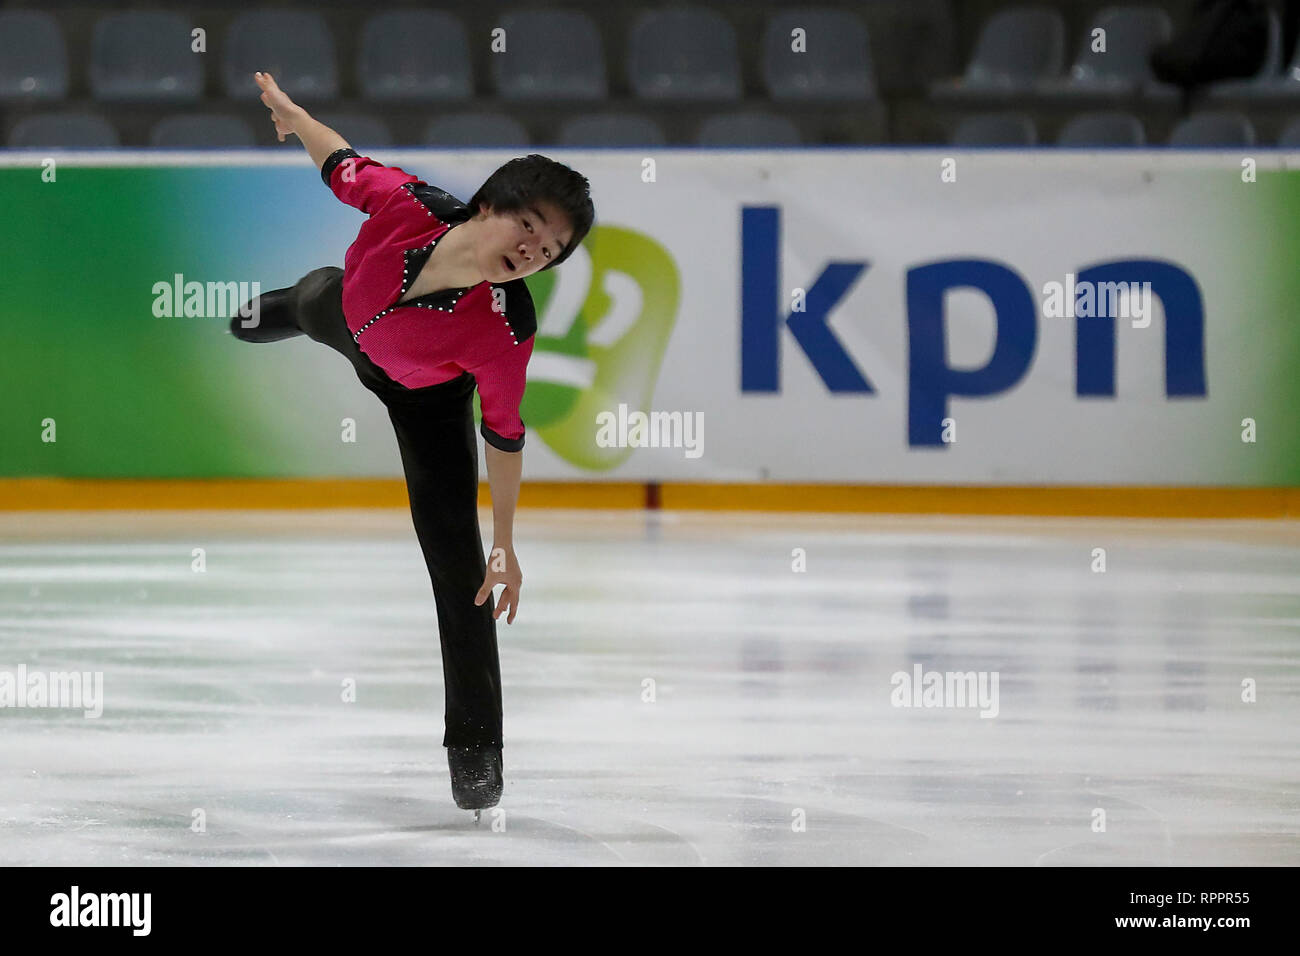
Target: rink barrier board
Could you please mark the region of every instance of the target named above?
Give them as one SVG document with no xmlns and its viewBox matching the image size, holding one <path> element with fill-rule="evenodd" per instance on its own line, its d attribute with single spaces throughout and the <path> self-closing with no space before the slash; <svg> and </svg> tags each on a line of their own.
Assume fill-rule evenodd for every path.
<svg viewBox="0 0 1300 956">
<path fill-rule="evenodd" d="M 539 325 L 520 416 L 530 430 L 528 478 L 545 481 L 823 483 L 863 486 L 1300 487 L 1300 380 L 1292 367 L 1300 349 L 1300 154 L 1250 149 L 1256 181 L 1244 181 L 1241 151 L 948 150 L 944 149 L 658 150 L 659 193 L 641 178 L 643 150 L 561 150 L 557 155 L 587 175 L 600 206 L 596 225 L 563 268 L 526 277 Z M 19 150 L 0 158 L 0 254 L 21 265 L 0 282 L 0 380 L 9 386 L 0 428 L 0 476 L 145 479 L 157 477 L 402 479 L 389 416 L 331 350 L 306 341 L 251 347 L 227 334 L 231 304 L 214 294 L 223 282 L 283 288 L 313 268 L 341 261 L 362 214 L 331 196 L 303 151 L 266 148 L 229 152 L 65 151 Z M 381 150 L 379 160 L 403 166 L 454 194 L 468 197 L 513 150 Z M 1114 285 L 1106 279 L 1152 286 L 1149 325 L 1081 310 L 1062 284 Z M 658 448 L 636 439 L 626 413 L 683 417 Z M 938 167 L 952 155 L 962 176 L 944 184 Z"/>
<path fill-rule="evenodd" d="M 854 513 L 1078 516 L 1300 518 L 1300 488 L 925 486 L 805 484 L 738 484 L 538 481 L 522 483 L 519 499 L 520 508 L 581 508 Z M 69 510 L 154 510 L 179 509 L 258 510 L 348 508 L 405 508 L 408 504 L 406 485 L 401 479 L 299 479 L 177 480 L 26 478 L 0 480 L 0 511 Z M 479 505 L 490 506 L 490 487 L 484 481 L 479 488 Z"/>
</svg>

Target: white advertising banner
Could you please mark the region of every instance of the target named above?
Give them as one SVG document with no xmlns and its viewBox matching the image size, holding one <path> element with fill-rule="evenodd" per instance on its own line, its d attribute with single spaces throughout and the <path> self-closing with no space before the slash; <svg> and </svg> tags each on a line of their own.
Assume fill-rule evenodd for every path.
<svg viewBox="0 0 1300 956">
<path fill-rule="evenodd" d="M 530 446 L 527 475 L 537 478 L 596 476 L 618 479 L 988 484 L 1287 484 L 1296 479 L 1297 326 L 1296 179 L 1276 153 L 1249 159 L 1217 153 L 790 151 L 553 154 L 591 177 L 600 223 L 629 233 L 622 244 L 594 233 L 588 247 L 562 267 L 541 332 L 573 337 L 575 319 L 586 330 L 586 356 L 548 355 L 540 334 L 529 386 L 551 379 L 596 394 L 582 414 L 542 428 Z M 669 327 L 660 363 L 655 329 Z"/>
</svg>

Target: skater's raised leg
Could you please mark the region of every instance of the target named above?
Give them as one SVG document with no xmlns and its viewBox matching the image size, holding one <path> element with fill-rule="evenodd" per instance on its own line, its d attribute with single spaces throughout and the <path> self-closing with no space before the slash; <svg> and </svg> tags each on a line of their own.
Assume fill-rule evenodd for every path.
<svg viewBox="0 0 1300 956">
<path fill-rule="evenodd" d="M 257 299 L 245 304 L 231 320 L 230 331 L 241 340 L 253 342 L 274 342 L 304 334 L 352 358 L 358 353 L 345 320 L 342 305 L 343 270 L 332 265 L 310 271 L 291 287 L 261 294 Z"/>
<path fill-rule="evenodd" d="M 296 321 L 292 289 L 280 289 L 264 293 L 244 304 L 230 322 L 230 332 L 242 341 L 262 343 L 275 342 L 301 335 L 303 331 Z"/>
</svg>

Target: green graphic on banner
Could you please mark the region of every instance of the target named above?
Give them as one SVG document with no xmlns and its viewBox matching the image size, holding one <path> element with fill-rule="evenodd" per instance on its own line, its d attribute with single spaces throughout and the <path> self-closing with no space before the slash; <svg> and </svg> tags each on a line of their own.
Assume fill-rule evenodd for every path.
<svg viewBox="0 0 1300 956">
<path fill-rule="evenodd" d="M 1266 351 L 1271 361 L 1240 370 L 1265 388 L 1261 390 L 1270 400 L 1243 406 L 1235 426 L 1243 432 L 1249 418 L 1265 436 L 1242 448 L 1243 453 L 1257 450 L 1263 465 L 1259 470 L 1277 485 L 1300 486 L 1300 431 L 1295 424 L 1296 410 L 1300 408 L 1300 375 L 1296 375 L 1296 362 L 1300 355 L 1300 264 L 1300 172 L 1289 171 L 1259 174 L 1257 208 L 1264 210 L 1259 219 L 1263 254 L 1257 263 L 1241 262 L 1241 267 L 1250 277 L 1255 301 L 1246 303 L 1245 314 L 1253 330 L 1237 333 L 1271 345 Z"/>
<path fill-rule="evenodd" d="M 573 369 L 591 382 L 586 386 L 530 378 L 522 407 L 522 418 L 557 454 L 575 466 L 601 471 L 617 466 L 636 449 L 632 448 L 601 448 L 595 442 L 597 413 L 615 410 L 621 402 L 635 409 L 648 410 L 679 306 L 679 276 L 671 257 L 663 247 L 640 233 L 616 227 L 604 226 L 593 229 L 583 245 L 591 260 L 591 282 L 578 313 L 564 336 L 544 336 L 539 328 L 533 362 L 541 352 L 571 360 Z M 540 316 L 556 285 L 553 279 L 548 289 L 535 291 Z"/>
<path fill-rule="evenodd" d="M 91 168 L 56 167 L 54 180 L 43 179 L 39 168 L 0 169 L 0 202 L 5 210 L 6 226 L 0 230 L 0 255 L 7 271 L 0 289 L 0 375 L 8 408 L 0 429 L 0 476 L 53 475 L 72 477 L 179 477 L 250 473 L 265 464 L 258 428 L 244 416 L 226 413 L 210 385 L 223 369 L 213 344 L 221 329 L 203 320 L 161 319 L 153 315 L 154 284 L 180 273 L 197 277 L 243 277 L 210 269 L 212 247 L 224 244 L 223 221 L 236 213 L 220 212 L 208 229 L 202 226 L 205 207 L 219 205 L 222 197 L 204 195 L 204 178 L 230 175 L 226 170 Z M 227 405 L 239 405 L 237 375 L 231 376 Z"/>
</svg>

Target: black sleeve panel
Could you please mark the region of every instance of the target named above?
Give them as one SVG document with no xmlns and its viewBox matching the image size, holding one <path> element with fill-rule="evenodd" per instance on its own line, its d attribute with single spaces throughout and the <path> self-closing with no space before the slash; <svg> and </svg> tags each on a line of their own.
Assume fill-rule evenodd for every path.
<svg viewBox="0 0 1300 956">
<path fill-rule="evenodd" d="M 360 158 L 360 153 L 349 147 L 344 147 L 333 152 L 326 158 L 321 168 L 321 177 L 327 187 L 331 185 L 331 177 L 334 170 L 340 163 L 349 158 Z"/>
<path fill-rule="evenodd" d="M 497 433 L 487 426 L 485 421 L 481 423 L 480 431 L 486 442 L 503 451 L 510 452 L 520 452 L 524 446 L 525 436 L 521 435 L 518 439 L 507 439 Z"/>
</svg>

